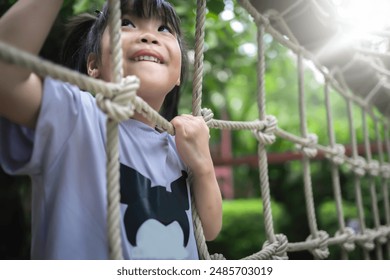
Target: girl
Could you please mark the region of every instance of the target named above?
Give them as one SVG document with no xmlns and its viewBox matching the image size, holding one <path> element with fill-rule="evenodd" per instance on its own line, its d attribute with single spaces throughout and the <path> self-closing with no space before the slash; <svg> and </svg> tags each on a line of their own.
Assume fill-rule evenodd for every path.
<svg viewBox="0 0 390 280">
<path fill-rule="evenodd" d="M 163 0 L 121 0 L 123 64 L 124 75 L 137 75 L 142 83 L 137 93 L 153 108 L 171 119 L 176 131 L 175 138 L 154 128 L 155 124 L 138 114 L 119 125 L 120 151 L 121 226 L 123 254 L 126 259 L 198 259 L 191 218 L 190 195 L 187 180 L 187 168 L 193 172 L 193 194 L 207 241 L 214 239 L 220 230 L 222 217 L 221 199 L 208 146 L 208 129 L 202 118 L 186 115 L 175 117 L 179 92 L 185 69 L 185 56 L 178 18 L 172 6 Z M 0 162 L 5 170 L 12 174 L 30 174 L 33 186 L 32 217 L 32 240 L 31 253 L 33 259 L 108 259 L 108 247 L 106 223 L 105 134 L 106 116 L 98 109 L 92 96 L 72 85 L 48 77 L 44 79 L 29 71 L 16 66 L 0 63 Z M 76 21 L 65 45 L 64 57 L 69 66 L 96 78 L 111 82 L 109 39 L 107 25 L 108 11 L 106 6 L 96 17 Z M 31 53 L 38 54 L 63 1 L 57 0 L 19 0 L 0 20 L 0 40 Z M 71 45 L 76 34 L 80 35 L 79 43 Z M 88 32 L 79 32 L 87 28 Z"/>
</svg>

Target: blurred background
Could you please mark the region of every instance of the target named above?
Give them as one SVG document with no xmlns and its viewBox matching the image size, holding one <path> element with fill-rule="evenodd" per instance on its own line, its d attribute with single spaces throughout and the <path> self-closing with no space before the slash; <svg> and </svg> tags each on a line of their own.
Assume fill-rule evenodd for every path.
<svg viewBox="0 0 390 280">
<path fill-rule="evenodd" d="M 207 1 L 206 41 L 204 57 L 203 107 L 212 109 L 215 118 L 239 121 L 251 121 L 259 118 L 257 103 L 257 82 L 256 64 L 257 60 L 256 27 L 252 19 L 242 7 L 232 0 Z M 257 141 L 250 131 L 223 131 L 211 129 L 211 147 L 216 170 L 224 200 L 224 211 L 223 230 L 216 240 L 208 243 L 210 253 L 223 253 L 227 259 L 239 259 L 257 252 L 266 240 L 262 213 L 257 152 Z M 267 147 L 269 158 L 269 175 L 275 233 L 284 233 L 290 242 L 304 241 L 310 234 L 307 220 L 303 186 L 301 158 L 293 143 L 278 138 L 275 143 Z M 277 117 L 279 128 L 300 136 L 298 102 L 298 78 L 295 54 L 274 40 L 271 35 L 266 34 L 266 70 L 265 79 L 267 104 L 266 113 Z M 29 259 L 30 233 L 30 183 L 28 178 L 7 176 L 1 169 L 0 174 L 0 259 Z M 338 230 L 338 226 L 330 173 L 330 163 L 322 156 L 317 156 L 311 163 L 311 172 L 318 228 L 326 231 L 332 236 Z M 305 61 L 305 84 L 308 131 L 318 136 L 319 144 L 328 145 L 328 141 L 324 95 L 324 79 L 310 61 Z M 70 16 L 84 12 L 93 12 L 102 7 L 103 0 L 65 0 L 59 17 L 41 53 L 42 57 L 57 62 L 63 34 L 63 25 Z M 331 89 L 332 110 L 337 143 L 344 144 L 350 153 L 351 144 L 345 99 Z M 340 170 L 344 212 L 346 225 L 359 230 L 352 175 L 343 165 Z M 182 25 L 189 48 L 189 57 L 193 59 L 196 1 L 171 0 L 182 19 Z M 348 15 L 346 11 L 355 11 L 349 5 L 367 1 L 340 1 L 331 1 L 341 21 L 358 22 L 358 13 Z M 181 99 L 180 113 L 191 113 L 192 73 L 189 74 Z M 363 178 L 362 188 L 367 228 L 374 228 L 367 180 Z M 364 157 L 361 109 L 353 107 L 353 111 L 360 154 Z M 372 142 L 373 157 L 378 158 L 373 122 L 369 117 L 369 129 Z M 313 259 L 308 251 L 288 253 L 290 259 Z M 16 1 L 2 0 L 0 4 L 0 16 Z M 340 259 L 340 249 L 335 246 L 330 248 L 330 259 Z M 329 37 L 336 32 L 331 25 L 331 21 L 323 25 L 331 28 L 322 31 Z M 362 255 L 358 247 L 348 256 L 352 259 L 361 259 Z M 389 45 L 387 39 L 381 41 L 380 47 L 387 53 Z M 314 33 L 311 26 L 305 25 L 299 31 Z M 378 190 L 379 209 L 383 209 L 383 197 Z M 265 4 L 258 9 L 266 9 L 273 1 L 257 1 Z M 372 28 L 388 28 L 386 23 Z M 303 18 L 302 13 L 289 19 Z M 362 40 L 356 34 L 352 40 Z M 384 135 L 384 129 L 380 126 L 380 133 Z M 367 14 L 368 10 L 363 8 L 362 12 Z M 379 45 L 375 39 L 372 44 Z M 381 224 L 385 223 L 383 214 Z M 280 1 L 286 4 L 292 1 Z M 296 1 L 303 5 L 305 1 Z"/>
</svg>

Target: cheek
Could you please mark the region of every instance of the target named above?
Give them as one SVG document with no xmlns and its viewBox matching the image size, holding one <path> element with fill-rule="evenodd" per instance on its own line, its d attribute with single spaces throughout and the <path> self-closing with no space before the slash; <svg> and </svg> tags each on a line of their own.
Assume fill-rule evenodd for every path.
<svg viewBox="0 0 390 280">
<path fill-rule="evenodd" d="M 111 60 L 109 54 L 106 54 L 102 53 L 100 69 L 99 70 L 100 76 L 99 78 L 105 81 L 110 82 L 111 80 Z"/>
<path fill-rule="evenodd" d="M 174 68 L 178 74 L 180 76 L 182 61 L 182 53 L 179 45 L 177 43 L 173 49 L 172 54 L 173 52 L 173 57 L 172 62 L 175 67 Z"/>
<path fill-rule="evenodd" d="M 101 55 L 100 60 L 99 71 L 100 75 L 99 78 L 106 81 L 111 81 L 111 58 L 109 45 L 110 43 L 110 39 L 108 30 L 107 27 L 103 34 L 101 44 Z"/>
</svg>

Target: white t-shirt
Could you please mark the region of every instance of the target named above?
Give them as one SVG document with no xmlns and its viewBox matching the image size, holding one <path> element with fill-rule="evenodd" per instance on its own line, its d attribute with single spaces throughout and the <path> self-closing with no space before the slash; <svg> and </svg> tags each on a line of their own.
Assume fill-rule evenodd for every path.
<svg viewBox="0 0 390 280">
<path fill-rule="evenodd" d="M 0 117 L 0 163 L 6 172 L 13 174 L 29 174 L 32 180 L 32 232 L 31 255 L 32 259 L 105 259 L 109 258 L 106 218 L 106 157 L 105 152 L 106 116 L 98 109 L 92 96 L 69 84 L 47 78 L 44 82 L 43 102 L 35 131 L 13 124 Z M 134 120 L 127 120 L 119 124 L 121 211 L 121 230 L 124 259 L 198 259 L 192 224 L 189 187 L 186 178 L 186 168 L 177 154 L 174 138 L 165 132 L 161 133 L 142 123 Z"/>
</svg>

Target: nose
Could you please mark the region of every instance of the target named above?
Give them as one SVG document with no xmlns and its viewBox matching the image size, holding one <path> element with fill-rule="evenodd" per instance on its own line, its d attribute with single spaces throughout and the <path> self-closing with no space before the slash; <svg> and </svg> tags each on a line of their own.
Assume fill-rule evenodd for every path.
<svg viewBox="0 0 390 280">
<path fill-rule="evenodd" d="M 141 35 L 140 36 L 140 42 L 150 44 L 157 44 L 159 43 L 157 38 L 154 34 L 150 33 L 145 33 Z"/>
</svg>

